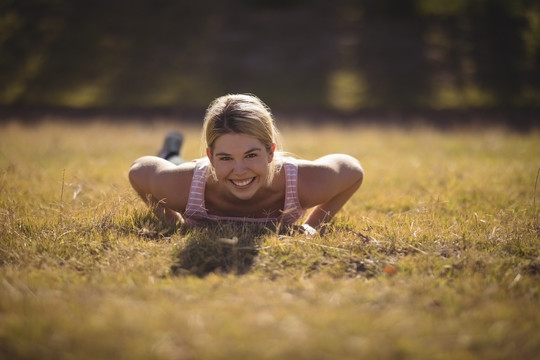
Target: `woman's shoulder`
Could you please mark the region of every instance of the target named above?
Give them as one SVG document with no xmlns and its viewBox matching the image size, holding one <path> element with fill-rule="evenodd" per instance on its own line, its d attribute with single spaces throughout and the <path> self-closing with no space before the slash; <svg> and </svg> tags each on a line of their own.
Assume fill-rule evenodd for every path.
<svg viewBox="0 0 540 360">
<path fill-rule="evenodd" d="M 208 158 L 199 158 L 191 161 L 185 162 L 179 165 L 175 165 L 173 168 L 169 168 L 169 170 L 182 176 L 186 176 L 190 177 L 196 172 L 200 172 L 204 173 L 208 167 L 210 163 Z"/>
<path fill-rule="evenodd" d="M 287 153 L 281 153 L 275 158 L 276 164 L 276 169 L 278 173 L 284 172 L 288 167 L 289 171 L 293 168 L 297 170 L 299 177 L 301 172 L 306 172 L 306 168 L 308 173 L 316 164 L 312 161 L 306 160 L 298 158 Z"/>
<path fill-rule="evenodd" d="M 356 159 L 349 155 L 343 154 L 329 154 L 312 161 L 306 160 L 297 159 L 296 162 L 299 168 L 309 171 L 321 172 L 338 173 L 349 168 L 359 168 L 361 167 L 359 163 Z"/>
<path fill-rule="evenodd" d="M 172 176 L 192 173 L 196 166 L 198 162 L 188 162 L 177 165 L 171 162 L 159 157 L 155 156 L 143 156 L 143 157 L 136 159 L 131 168 L 131 171 L 135 171 L 144 172 L 155 177 L 168 177 Z"/>
<path fill-rule="evenodd" d="M 281 169 L 284 165 L 289 165 L 298 166 L 298 163 L 299 159 L 292 155 L 292 154 L 284 152 L 276 152 L 274 159 L 275 164 L 277 169 Z"/>
</svg>

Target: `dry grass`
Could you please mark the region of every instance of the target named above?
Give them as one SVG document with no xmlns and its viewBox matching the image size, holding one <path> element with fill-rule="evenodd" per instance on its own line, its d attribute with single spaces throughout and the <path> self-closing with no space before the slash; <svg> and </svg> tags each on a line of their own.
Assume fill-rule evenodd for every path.
<svg viewBox="0 0 540 360">
<path fill-rule="evenodd" d="M 169 123 L 114 125 L 104 120 L 83 124 L 55 121 L 28 126 L 12 123 L 0 127 L 0 358 L 18 359 L 117 358 L 141 359 L 290 358 L 306 359 L 401 358 L 537 358 L 540 351 L 540 274 L 538 206 L 540 195 L 534 193 L 536 174 L 540 165 L 540 132 L 514 133 L 501 128 L 459 129 L 443 132 L 424 127 L 405 129 L 373 126 L 301 128 L 292 126 L 283 128 L 287 150 L 309 159 L 331 152 L 347 152 L 362 160 L 367 174 L 364 186 L 327 230 L 326 236 L 307 239 L 299 235 L 256 227 L 225 224 L 203 229 L 170 229 L 157 222 L 130 189 L 125 173 L 135 157 L 155 152 Z M 199 155 L 199 129 L 187 126 L 184 156 L 191 159 Z"/>
</svg>

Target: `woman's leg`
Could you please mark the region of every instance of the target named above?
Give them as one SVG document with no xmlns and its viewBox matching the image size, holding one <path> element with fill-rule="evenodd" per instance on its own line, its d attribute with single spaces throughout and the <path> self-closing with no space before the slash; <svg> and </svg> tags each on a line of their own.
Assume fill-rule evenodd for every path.
<svg viewBox="0 0 540 360">
<path fill-rule="evenodd" d="M 183 143 L 183 136 L 180 132 L 170 131 L 166 136 L 162 147 L 159 152 L 157 156 L 165 159 L 175 164 L 175 165 L 179 165 L 185 162 L 180 155 L 180 151 Z"/>
</svg>

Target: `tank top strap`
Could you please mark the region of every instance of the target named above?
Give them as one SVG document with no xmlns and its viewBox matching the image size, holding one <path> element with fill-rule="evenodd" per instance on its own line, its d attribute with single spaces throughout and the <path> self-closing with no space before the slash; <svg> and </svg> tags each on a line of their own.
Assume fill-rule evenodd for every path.
<svg viewBox="0 0 540 360">
<path fill-rule="evenodd" d="M 298 194 L 298 166 L 294 158 L 288 158 L 286 162 L 283 165 L 286 178 L 285 201 L 283 213 L 281 219 L 283 223 L 290 224 L 294 223 L 305 215 L 305 210 L 301 206 Z"/>
<path fill-rule="evenodd" d="M 187 204 L 184 216 L 189 225 L 189 223 L 198 218 L 205 218 L 207 214 L 204 203 L 204 196 L 207 174 L 208 160 L 204 158 L 197 160 L 195 166 Z"/>
</svg>

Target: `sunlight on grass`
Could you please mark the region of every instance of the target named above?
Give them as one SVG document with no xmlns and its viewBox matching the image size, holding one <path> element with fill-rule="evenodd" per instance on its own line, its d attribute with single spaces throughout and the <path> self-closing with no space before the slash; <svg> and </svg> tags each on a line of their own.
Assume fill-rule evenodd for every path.
<svg viewBox="0 0 540 360">
<path fill-rule="evenodd" d="M 539 219 L 540 194 L 534 192 L 536 174 L 540 166 L 540 132 L 517 133 L 503 128 L 458 128 L 444 132 L 426 126 L 408 129 L 388 126 L 286 126 L 282 128 L 287 151 L 309 160 L 331 152 L 346 152 L 360 159 L 367 173 L 363 186 L 321 237 L 309 238 L 282 230 L 226 224 L 200 229 L 171 229 L 159 223 L 130 189 L 126 173 L 135 158 L 158 151 L 164 134 L 174 126 L 187 134 L 183 155 L 187 160 L 200 156 L 198 127 L 163 122 L 114 124 L 107 118 L 80 124 L 57 120 L 26 125 L 15 122 L 0 125 L 0 358 L 48 358 L 213 359 L 252 358 L 268 359 L 443 358 L 534 358 L 540 350 Z"/>
</svg>

